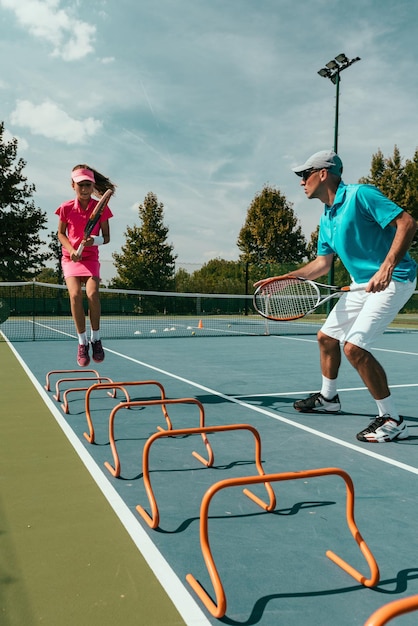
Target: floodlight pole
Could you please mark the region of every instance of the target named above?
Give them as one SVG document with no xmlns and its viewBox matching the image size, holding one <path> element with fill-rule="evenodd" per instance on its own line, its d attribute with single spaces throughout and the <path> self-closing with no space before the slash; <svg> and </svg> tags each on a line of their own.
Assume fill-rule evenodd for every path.
<svg viewBox="0 0 418 626">
<path fill-rule="evenodd" d="M 318 72 L 319 75 L 330 80 L 336 87 L 335 123 L 334 124 L 334 152 L 338 152 L 339 115 L 340 80 L 340 76 L 341 72 L 356 62 L 360 60 L 360 56 L 349 60 L 343 52 L 327 63 L 325 67 L 321 68 Z M 329 285 L 334 283 L 334 263 L 333 261 L 328 276 Z M 330 300 L 327 305 L 328 313 L 331 309 L 332 305 Z"/>
<path fill-rule="evenodd" d="M 338 154 L 338 147 L 339 113 L 339 106 L 340 84 L 340 72 L 337 71 L 335 85 L 336 83 L 336 99 L 335 112 L 334 135 L 334 152 Z"/>
</svg>

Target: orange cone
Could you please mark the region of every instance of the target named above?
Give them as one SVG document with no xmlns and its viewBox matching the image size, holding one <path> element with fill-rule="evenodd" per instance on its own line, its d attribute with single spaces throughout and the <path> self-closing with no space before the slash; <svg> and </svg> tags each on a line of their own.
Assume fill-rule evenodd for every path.
<svg viewBox="0 0 418 626">
<path fill-rule="evenodd" d="M 203 329 L 203 325 L 202 320 L 199 320 L 198 327 L 198 329 Z"/>
</svg>

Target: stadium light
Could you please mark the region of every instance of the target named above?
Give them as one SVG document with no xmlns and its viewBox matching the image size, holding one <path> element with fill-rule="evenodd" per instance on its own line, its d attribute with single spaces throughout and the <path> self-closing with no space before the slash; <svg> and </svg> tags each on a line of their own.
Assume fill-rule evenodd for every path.
<svg viewBox="0 0 418 626">
<path fill-rule="evenodd" d="M 339 109 L 339 96 L 340 76 L 341 72 L 349 67 L 353 64 L 361 59 L 357 57 L 350 60 L 343 52 L 331 60 L 322 68 L 317 72 L 321 77 L 328 78 L 332 83 L 336 85 L 336 102 L 335 115 L 334 138 L 334 151 L 338 153 L 338 131 Z"/>
<path fill-rule="evenodd" d="M 336 85 L 336 100 L 335 113 L 334 136 L 334 151 L 338 153 L 338 136 L 339 114 L 340 77 L 341 72 L 349 67 L 356 62 L 361 60 L 359 56 L 350 60 L 343 52 L 331 60 L 322 68 L 317 72 L 321 77 L 328 78 L 332 83 Z M 329 284 L 334 284 L 334 263 L 332 263 L 328 276 Z M 327 305 L 328 313 L 331 309 L 331 300 Z"/>
</svg>

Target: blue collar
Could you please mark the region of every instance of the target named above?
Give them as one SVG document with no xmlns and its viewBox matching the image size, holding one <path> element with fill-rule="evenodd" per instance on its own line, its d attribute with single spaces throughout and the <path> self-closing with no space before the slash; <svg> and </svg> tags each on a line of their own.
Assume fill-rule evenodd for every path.
<svg viewBox="0 0 418 626">
<path fill-rule="evenodd" d="M 325 213 L 336 211 L 339 206 L 344 202 L 345 198 L 347 185 L 341 180 L 337 189 L 336 192 L 333 205 L 330 206 L 325 204 Z"/>
</svg>

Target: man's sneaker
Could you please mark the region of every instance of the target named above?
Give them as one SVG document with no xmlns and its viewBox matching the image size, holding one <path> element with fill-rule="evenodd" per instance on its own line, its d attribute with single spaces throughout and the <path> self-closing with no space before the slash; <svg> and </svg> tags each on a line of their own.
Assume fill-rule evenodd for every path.
<svg viewBox="0 0 418 626">
<path fill-rule="evenodd" d="M 101 340 L 97 340 L 92 342 L 92 356 L 94 361 L 97 362 L 101 362 L 105 359 L 105 354 L 102 345 Z"/>
<path fill-rule="evenodd" d="M 399 422 L 391 418 L 390 414 L 384 414 L 386 415 L 376 417 L 367 428 L 357 434 L 357 438 L 359 441 L 376 443 L 389 442 L 398 439 L 405 439 L 409 437 L 408 429 L 401 416 Z"/>
<path fill-rule="evenodd" d="M 78 347 L 77 361 L 79 366 L 82 367 L 86 367 L 88 366 L 90 362 L 89 349 L 89 345 L 87 344 L 79 344 Z"/>
<path fill-rule="evenodd" d="M 308 398 L 294 402 L 294 407 L 297 411 L 304 412 L 313 412 L 336 413 L 341 410 L 341 406 L 339 396 L 335 395 L 332 399 L 325 399 L 320 392 L 310 395 Z"/>
</svg>

